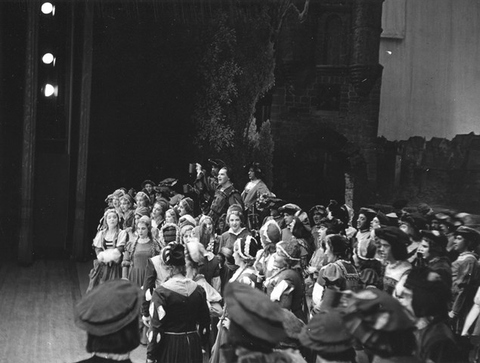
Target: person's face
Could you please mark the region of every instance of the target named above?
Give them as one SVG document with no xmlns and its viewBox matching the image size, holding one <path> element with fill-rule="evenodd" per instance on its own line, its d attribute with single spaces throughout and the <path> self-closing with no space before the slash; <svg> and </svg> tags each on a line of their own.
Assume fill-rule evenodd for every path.
<svg viewBox="0 0 480 363">
<path fill-rule="evenodd" d="M 318 226 L 319 224 L 322 219 L 322 214 L 318 212 L 315 212 L 313 215 L 313 220 L 314 224 Z"/>
<path fill-rule="evenodd" d="M 284 220 L 286 224 L 287 225 L 288 225 L 293 221 L 294 217 L 293 215 L 286 213 L 284 213 Z"/>
<path fill-rule="evenodd" d="M 106 218 L 107 226 L 110 227 L 116 227 L 118 224 L 118 217 L 116 213 L 111 212 L 107 214 Z"/>
<path fill-rule="evenodd" d="M 179 203 L 179 207 L 178 208 L 180 217 L 181 216 L 186 215 L 187 213 L 187 212 L 185 208 L 184 203 Z"/>
<path fill-rule="evenodd" d="M 120 206 L 120 202 L 118 197 L 113 197 L 112 200 L 112 206 L 115 208 L 119 208 Z"/>
<path fill-rule="evenodd" d="M 168 211 L 165 215 L 165 219 L 166 223 L 174 223 L 175 221 L 171 213 L 169 212 Z"/>
<path fill-rule="evenodd" d="M 153 188 L 154 187 L 150 184 L 149 183 L 145 184 L 145 187 L 144 187 L 148 194 L 150 194 L 152 192 Z"/>
<path fill-rule="evenodd" d="M 395 261 L 391 250 L 391 244 L 385 240 L 381 239 L 379 239 L 379 250 L 378 250 L 380 258 L 381 258 L 386 261 L 393 262 Z"/>
<path fill-rule="evenodd" d="M 207 233 L 212 233 L 213 231 L 213 224 L 211 219 L 210 218 L 206 218 L 204 222 L 204 225 L 205 223 Z"/>
<path fill-rule="evenodd" d="M 289 260 L 287 258 L 281 250 L 277 248 L 276 253 L 273 254 L 273 259 L 274 257 L 273 264 L 274 267 L 279 269 L 287 267 L 288 265 L 287 261 Z"/>
<path fill-rule="evenodd" d="M 325 244 L 325 254 L 327 258 L 327 262 L 330 263 L 335 261 L 335 257 L 332 250 L 331 244 L 328 242 L 326 243 Z"/>
<path fill-rule="evenodd" d="M 327 231 L 327 227 L 325 225 L 321 225 L 319 228 L 318 232 L 319 240 L 319 241 L 323 241 L 325 239 Z"/>
<path fill-rule="evenodd" d="M 182 239 L 183 243 L 185 244 L 189 242 L 191 240 L 192 236 L 193 226 L 192 228 L 187 230 L 187 231 L 184 232 Z"/>
<path fill-rule="evenodd" d="M 448 234 L 449 233 L 449 229 L 447 225 L 444 223 L 438 223 L 438 227 L 439 231 L 445 234 Z"/>
<path fill-rule="evenodd" d="M 468 245 L 467 241 L 464 237 L 460 235 L 456 235 L 454 239 L 454 244 L 453 248 L 459 253 L 465 252 L 467 249 Z"/>
<path fill-rule="evenodd" d="M 417 250 L 417 253 L 421 253 L 422 254 L 424 259 L 428 259 L 430 254 L 429 255 L 430 242 L 423 238 Z"/>
<path fill-rule="evenodd" d="M 248 176 L 250 180 L 255 180 L 256 178 L 254 170 L 251 167 L 248 172 Z"/>
<path fill-rule="evenodd" d="M 381 228 L 381 225 L 379 219 L 376 217 L 374 217 L 371 223 L 371 227 L 374 229 Z"/>
<path fill-rule="evenodd" d="M 161 215 L 162 210 L 161 206 L 157 203 L 156 203 L 153 208 L 152 211 L 152 217 L 155 218 L 159 218 Z"/>
<path fill-rule="evenodd" d="M 229 181 L 229 177 L 228 177 L 226 169 L 221 168 L 218 174 L 218 179 L 219 185 L 223 186 L 224 185 Z"/>
<path fill-rule="evenodd" d="M 137 206 L 142 207 L 147 207 L 147 201 L 141 196 L 139 196 L 136 198 Z"/>
<path fill-rule="evenodd" d="M 126 199 L 122 199 L 120 202 L 120 207 L 123 213 L 124 212 L 125 212 L 131 208 L 131 204 Z"/>
<path fill-rule="evenodd" d="M 235 214 L 231 214 L 229 217 L 229 220 L 228 220 L 230 228 L 235 232 L 236 232 L 240 229 L 241 225 L 241 221 L 239 217 Z"/>
<path fill-rule="evenodd" d="M 367 217 L 363 214 L 359 214 L 357 221 L 357 228 L 361 230 L 367 229 L 368 228 L 368 224 Z"/>
<path fill-rule="evenodd" d="M 240 240 L 237 240 L 234 244 L 233 253 L 233 257 L 236 265 L 239 266 L 243 260 L 239 253 L 241 247 L 240 242 Z"/>
<path fill-rule="evenodd" d="M 137 230 L 136 228 L 139 237 L 144 238 L 146 238 L 148 235 L 148 229 L 147 225 L 143 222 L 139 222 L 137 225 Z"/>
<path fill-rule="evenodd" d="M 430 224 L 432 230 L 439 230 L 439 225 L 438 221 L 439 220 L 433 219 Z"/>
</svg>

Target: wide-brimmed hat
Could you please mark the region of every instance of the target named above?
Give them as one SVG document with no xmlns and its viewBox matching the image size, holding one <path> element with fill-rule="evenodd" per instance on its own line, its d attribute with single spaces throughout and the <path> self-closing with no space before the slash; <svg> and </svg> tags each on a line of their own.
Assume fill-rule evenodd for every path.
<svg viewBox="0 0 480 363">
<path fill-rule="evenodd" d="M 119 331 L 133 321 L 137 319 L 143 299 L 143 293 L 138 287 L 129 281 L 117 279 L 108 281 L 96 287 L 84 296 L 75 308 L 75 312 L 74 319 L 77 326 L 92 335 L 99 336 L 105 336 Z"/>
</svg>

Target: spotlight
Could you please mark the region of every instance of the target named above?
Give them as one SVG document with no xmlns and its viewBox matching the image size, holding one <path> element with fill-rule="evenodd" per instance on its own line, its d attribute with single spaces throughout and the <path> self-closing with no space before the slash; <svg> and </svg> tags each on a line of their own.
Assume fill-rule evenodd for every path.
<svg viewBox="0 0 480 363">
<path fill-rule="evenodd" d="M 45 53 L 42 58 L 43 63 L 46 64 L 52 64 L 54 67 L 56 59 L 52 53 Z"/>
<path fill-rule="evenodd" d="M 51 84 L 46 84 L 44 87 L 43 94 L 44 92 L 45 97 L 48 97 L 57 96 L 58 92 L 58 87 Z"/>
<path fill-rule="evenodd" d="M 52 3 L 48 2 L 44 2 L 41 7 L 41 12 L 46 15 L 52 14 L 50 15 L 54 16 L 55 14 L 55 7 Z"/>
</svg>

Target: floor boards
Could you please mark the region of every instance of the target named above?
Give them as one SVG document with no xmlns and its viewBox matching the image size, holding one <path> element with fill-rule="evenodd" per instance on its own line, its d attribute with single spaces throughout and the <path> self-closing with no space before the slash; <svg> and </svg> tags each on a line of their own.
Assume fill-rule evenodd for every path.
<svg viewBox="0 0 480 363">
<path fill-rule="evenodd" d="M 0 261 L 0 362 L 19 363 L 34 361 L 42 363 L 73 362 L 89 357 L 85 350 L 86 333 L 75 326 L 73 319 L 74 306 L 78 302 L 85 291 L 88 283 L 88 272 L 91 267 L 91 263 L 77 263 L 67 260 L 37 260 L 32 266 L 26 267 L 18 266 L 15 261 L 10 262 Z M 141 346 L 132 353 L 131 358 L 134 363 L 140 363 L 145 361 L 145 348 Z"/>
</svg>

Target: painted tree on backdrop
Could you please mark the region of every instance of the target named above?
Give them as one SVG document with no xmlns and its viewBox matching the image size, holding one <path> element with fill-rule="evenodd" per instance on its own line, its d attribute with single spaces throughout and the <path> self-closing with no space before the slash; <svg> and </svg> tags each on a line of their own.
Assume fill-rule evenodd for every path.
<svg viewBox="0 0 480 363">
<path fill-rule="evenodd" d="M 199 65 L 199 75 L 202 85 L 197 93 L 193 118 L 197 133 L 195 143 L 203 155 L 221 155 L 224 160 L 231 165 L 236 175 L 243 175 L 242 165 L 253 160 L 260 161 L 265 167 L 267 185 L 272 186 L 272 163 L 274 146 L 269 123 L 264 123 L 258 131 L 254 117 L 255 107 L 260 97 L 273 87 L 275 79 L 274 74 L 276 59 L 275 47 L 285 17 L 293 11 L 301 22 L 305 19 L 310 0 L 305 1 L 301 10 L 290 0 L 258 1 L 240 5 L 231 3 L 229 8 L 220 9 L 212 15 L 201 37 L 206 47 Z"/>
</svg>

